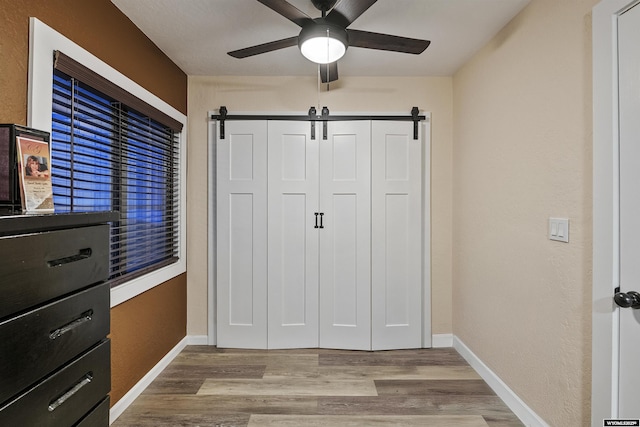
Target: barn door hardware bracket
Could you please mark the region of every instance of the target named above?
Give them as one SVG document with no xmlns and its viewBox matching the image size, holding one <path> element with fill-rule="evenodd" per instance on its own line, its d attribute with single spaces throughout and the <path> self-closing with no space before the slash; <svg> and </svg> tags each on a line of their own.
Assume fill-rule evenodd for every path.
<svg viewBox="0 0 640 427">
<path fill-rule="evenodd" d="M 413 127 L 414 133 L 413 138 L 414 140 L 418 140 L 418 128 L 420 119 L 419 114 L 419 108 L 414 106 L 411 111 L 411 114 L 413 122 Z"/>
<path fill-rule="evenodd" d="M 316 123 L 315 121 L 317 112 L 315 107 L 311 106 L 308 112 L 310 122 L 311 130 L 311 140 L 315 140 L 315 133 Z"/>
<path fill-rule="evenodd" d="M 227 110 L 226 106 L 221 106 L 219 110 L 218 120 L 220 121 L 220 139 L 225 139 L 225 121 L 227 114 L 228 110 Z"/>
<path fill-rule="evenodd" d="M 322 110 L 323 126 L 323 140 L 327 140 L 327 120 L 329 116 L 329 111 L 328 107 L 324 106 L 323 106 Z"/>
</svg>

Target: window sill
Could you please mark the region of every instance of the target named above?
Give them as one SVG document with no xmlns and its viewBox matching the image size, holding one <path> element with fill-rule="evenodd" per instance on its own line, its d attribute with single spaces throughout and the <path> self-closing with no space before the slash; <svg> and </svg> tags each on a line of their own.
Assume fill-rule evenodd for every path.
<svg viewBox="0 0 640 427">
<path fill-rule="evenodd" d="M 111 296 L 110 307 L 112 308 L 133 298 L 186 272 L 186 263 L 182 257 L 178 262 L 166 266 L 155 271 L 120 284 L 111 289 Z"/>
</svg>

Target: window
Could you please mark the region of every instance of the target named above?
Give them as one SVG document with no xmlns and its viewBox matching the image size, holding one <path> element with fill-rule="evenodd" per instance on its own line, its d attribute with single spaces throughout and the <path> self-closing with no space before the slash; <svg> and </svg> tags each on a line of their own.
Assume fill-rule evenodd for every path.
<svg viewBox="0 0 640 427">
<path fill-rule="evenodd" d="M 162 124 L 161 128 L 174 130 L 174 153 L 174 183 L 174 230 L 165 229 L 162 238 L 168 232 L 173 231 L 177 252 L 163 262 L 157 262 L 151 267 L 140 267 L 130 274 L 122 273 L 111 280 L 119 284 L 111 288 L 111 307 L 116 306 L 152 288 L 176 277 L 186 271 L 186 153 L 187 143 L 186 116 L 141 86 L 72 41 L 32 16 L 30 20 L 29 77 L 27 112 L 27 125 L 34 128 L 49 131 L 56 140 L 60 139 L 57 121 L 63 119 L 52 114 L 56 100 L 54 85 L 65 85 L 57 79 L 64 75 L 82 83 L 77 85 L 78 93 L 96 101 L 105 98 L 109 107 L 99 114 L 112 113 L 112 100 L 120 100 L 122 113 L 148 117 L 154 122 Z M 92 199 L 94 209 L 102 209 L 96 203 L 115 207 L 114 200 L 122 206 L 124 201 L 117 199 L 117 193 L 107 194 L 116 178 L 122 180 L 123 174 L 93 173 L 91 168 L 104 168 L 104 161 L 111 161 L 111 155 L 118 154 L 116 149 L 100 151 L 95 148 L 107 148 L 106 140 L 115 140 L 113 128 L 103 128 L 94 139 L 82 141 L 96 154 L 90 161 L 81 161 L 84 154 L 77 146 L 80 140 L 75 140 L 73 146 L 75 151 L 69 151 L 69 161 L 74 161 L 74 181 L 68 181 L 68 203 L 80 203 L 85 203 Z M 63 52 L 71 61 L 61 60 L 59 54 L 54 62 L 55 51 Z M 140 175 L 132 174 L 127 178 L 132 182 L 143 180 Z M 99 121 L 88 121 L 97 131 Z M 81 188 L 89 181 L 93 183 L 93 188 Z M 83 92 L 87 88 L 82 84 L 90 86 L 95 90 Z M 58 165 L 52 164 L 53 174 Z M 81 67 L 73 67 L 73 60 Z M 132 134 L 132 127 L 124 130 Z M 163 197 L 171 197 L 171 194 L 163 193 Z M 133 262 L 130 253 L 126 259 Z M 144 147 L 150 148 L 149 144 L 145 142 Z M 125 248 L 117 248 L 123 253 Z M 145 192 L 145 198 L 150 196 Z"/>
<path fill-rule="evenodd" d="M 52 178 L 56 211 L 95 211 L 112 210 L 120 212 L 120 221 L 111 225 L 111 261 L 110 280 L 115 284 L 176 261 L 178 257 L 179 155 L 179 125 L 168 119 L 165 124 L 128 106 L 134 104 L 163 118 L 149 106 L 119 90 L 60 52 L 56 52 L 53 77 L 51 142 L 53 167 Z M 95 86 L 102 87 L 109 95 L 97 90 Z"/>
</svg>

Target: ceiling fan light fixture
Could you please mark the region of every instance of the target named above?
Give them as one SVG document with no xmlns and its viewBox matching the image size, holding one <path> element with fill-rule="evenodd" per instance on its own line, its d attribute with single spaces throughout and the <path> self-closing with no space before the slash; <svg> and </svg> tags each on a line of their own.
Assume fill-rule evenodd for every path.
<svg viewBox="0 0 640 427">
<path fill-rule="evenodd" d="M 299 36 L 299 47 L 303 56 L 315 63 L 322 64 L 326 64 L 334 62 L 341 58 L 345 54 L 348 43 L 347 43 L 347 32 L 342 28 L 324 24 L 314 24 L 303 28 Z"/>
</svg>

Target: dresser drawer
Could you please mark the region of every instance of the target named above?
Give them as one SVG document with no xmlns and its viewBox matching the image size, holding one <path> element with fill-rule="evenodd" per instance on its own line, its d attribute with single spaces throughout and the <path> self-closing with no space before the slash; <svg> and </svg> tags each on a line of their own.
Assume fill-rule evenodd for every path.
<svg viewBox="0 0 640 427">
<path fill-rule="evenodd" d="M 35 386 L 0 409 L 0 425 L 7 426 L 69 427 L 74 425 L 103 399 L 110 390 L 110 342 L 107 340 L 78 358 L 70 364 Z"/>
<path fill-rule="evenodd" d="M 76 425 L 73 427 L 108 427 L 110 419 L 109 406 L 110 402 L 109 395 L 103 399 L 103 401 L 94 408 Z"/>
<path fill-rule="evenodd" d="M 107 279 L 109 266 L 109 225 L 102 225 L 6 237 L 0 237 L 0 319 L 70 292 Z"/>
<path fill-rule="evenodd" d="M 104 283 L 88 289 L 0 323 L 0 392 L 0 404 L 103 339 L 110 331 L 110 292 L 108 284 Z"/>
</svg>

